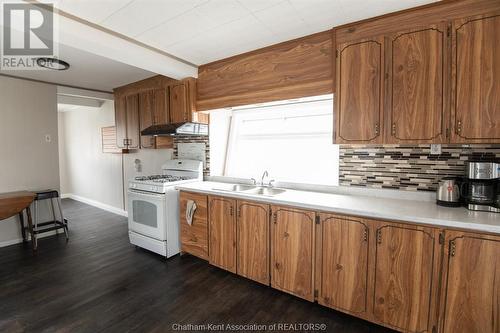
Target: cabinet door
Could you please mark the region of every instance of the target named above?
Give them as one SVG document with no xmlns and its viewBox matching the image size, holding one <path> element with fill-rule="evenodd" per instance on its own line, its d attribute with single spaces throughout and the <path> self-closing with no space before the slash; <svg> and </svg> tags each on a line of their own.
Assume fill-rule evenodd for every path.
<svg viewBox="0 0 500 333">
<path fill-rule="evenodd" d="M 140 131 L 141 131 L 153 125 L 153 121 L 154 93 L 153 91 L 146 91 L 139 94 L 139 103 L 140 125 Z M 141 136 L 141 148 L 155 148 L 155 136 Z"/>
<path fill-rule="evenodd" d="M 164 88 L 154 89 L 154 103 L 153 114 L 154 124 L 165 124 L 169 123 L 169 111 L 168 94 L 168 90 Z"/>
<path fill-rule="evenodd" d="M 276 206 L 272 206 L 273 218 L 271 226 L 271 285 L 275 288 L 292 294 L 310 301 L 314 300 L 313 260 L 314 256 L 314 239 L 315 213 L 301 210 Z"/>
<path fill-rule="evenodd" d="M 268 205 L 242 201 L 238 201 L 237 232 L 237 274 L 264 284 L 270 285 L 269 265 L 269 206 Z"/>
<path fill-rule="evenodd" d="M 443 291 L 444 299 L 441 306 L 442 332 L 449 333 L 461 332 L 480 333 L 500 333 L 500 237 L 496 237 L 484 235 L 459 232 L 447 232 L 445 253 L 448 262 L 444 267 Z"/>
<path fill-rule="evenodd" d="M 422 29 L 397 33 L 389 38 L 386 63 L 389 76 L 387 93 L 388 117 L 386 125 L 389 142 L 394 143 L 445 143 L 447 139 L 446 134 L 449 122 L 447 108 L 446 97 L 448 77 L 447 62 L 448 57 L 446 29 L 446 25 L 433 25 Z"/>
<path fill-rule="evenodd" d="M 128 148 L 137 149 L 140 147 L 140 134 L 139 127 L 140 129 L 139 112 L 139 98 L 137 94 L 135 94 L 126 96 L 126 108 L 127 132 Z"/>
<path fill-rule="evenodd" d="M 384 45 L 383 37 L 352 43 L 341 44 L 338 51 L 337 64 L 336 132 L 336 143 L 378 143 L 381 139 L 381 128 L 383 120 L 383 89 Z"/>
<path fill-rule="evenodd" d="M 439 262 L 439 232 L 433 229 L 417 227 L 413 228 L 405 225 L 381 223 L 377 226 L 376 235 L 375 276 L 374 287 L 374 315 L 375 319 L 389 326 L 403 331 L 414 332 L 430 332 L 435 324 L 437 293 Z"/>
<path fill-rule="evenodd" d="M 208 260 L 208 200 L 206 195 L 184 192 L 180 192 L 180 214 L 181 250 L 184 252 L 189 253 L 200 258 Z M 193 215 L 191 224 L 188 223 L 186 216 L 187 206 L 189 201 L 193 201 L 196 205 L 196 209 Z"/>
<path fill-rule="evenodd" d="M 116 144 L 118 148 L 127 149 L 127 144 L 126 140 L 127 138 L 127 118 L 126 101 L 126 97 L 116 94 L 115 95 L 115 113 L 116 135 Z"/>
<path fill-rule="evenodd" d="M 235 210 L 236 204 L 235 200 L 219 197 L 215 197 L 209 196 L 209 256 L 211 264 L 226 270 L 236 273 L 236 227 Z"/>
<path fill-rule="evenodd" d="M 187 107 L 188 107 L 187 100 L 187 89 L 184 84 L 175 85 L 170 87 L 170 123 L 176 123 L 190 121 L 188 116 L 188 112 Z"/>
<path fill-rule="evenodd" d="M 367 312 L 368 285 L 369 231 L 368 227 L 363 220 L 324 214 L 320 214 L 321 242 L 321 248 L 319 253 L 321 269 L 319 294 L 318 303 L 360 316 L 362 316 Z"/>
<path fill-rule="evenodd" d="M 453 89 L 454 127 L 454 141 L 470 143 L 476 142 L 493 143 L 500 143 L 500 12 L 495 15 L 475 17 L 455 21 L 452 28 L 453 45 L 452 50 Z"/>
</svg>

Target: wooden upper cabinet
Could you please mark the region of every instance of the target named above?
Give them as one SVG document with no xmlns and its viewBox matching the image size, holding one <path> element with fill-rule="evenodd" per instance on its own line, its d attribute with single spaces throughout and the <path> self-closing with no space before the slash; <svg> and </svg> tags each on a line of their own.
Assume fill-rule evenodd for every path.
<svg viewBox="0 0 500 333">
<path fill-rule="evenodd" d="M 206 195 L 184 192 L 180 192 L 180 224 L 181 246 L 181 250 L 184 252 L 189 253 L 200 258 L 208 260 L 208 255 L 209 251 L 208 246 L 208 199 Z M 196 209 L 193 214 L 191 224 L 187 222 L 186 213 L 189 200 L 192 201 L 196 204 Z"/>
<path fill-rule="evenodd" d="M 170 86 L 170 123 L 186 122 L 190 122 L 193 118 L 193 114 L 196 110 L 196 80 L 193 78 L 189 78 L 183 79 L 180 83 L 172 86 Z"/>
<path fill-rule="evenodd" d="M 432 25 L 424 28 L 401 32 L 388 37 L 386 52 L 386 66 L 388 77 L 386 95 L 388 112 L 386 125 L 387 143 L 446 143 L 449 123 L 449 116 L 447 99 L 448 67 L 447 29 L 444 25 Z"/>
<path fill-rule="evenodd" d="M 269 285 L 270 281 L 269 266 L 270 261 L 269 234 L 269 205 L 243 201 L 238 201 L 237 230 L 237 274 L 264 284 Z"/>
<path fill-rule="evenodd" d="M 321 235 L 320 262 L 319 279 L 320 283 L 318 299 L 319 304 L 327 306 L 359 316 L 366 316 L 368 309 L 368 283 L 369 261 L 369 227 L 363 220 L 326 214 L 320 214 L 320 223 Z"/>
<path fill-rule="evenodd" d="M 188 121 L 187 108 L 187 91 L 186 87 L 182 84 L 178 84 L 170 87 L 170 122 L 173 123 L 185 122 Z"/>
<path fill-rule="evenodd" d="M 381 128 L 383 120 L 384 44 L 384 39 L 380 37 L 356 42 L 341 44 L 338 49 L 337 64 L 337 75 L 336 120 L 336 143 L 379 143 L 381 139 Z"/>
<path fill-rule="evenodd" d="M 209 261 L 211 264 L 226 270 L 236 273 L 236 220 L 235 216 L 236 208 L 236 201 L 228 198 L 209 196 Z"/>
<path fill-rule="evenodd" d="M 315 237 L 314 229 L 315 223 L 315 213 L 296 209 L 276 206 L 272 206 L 271 241 L 271 285 L 275 288 L 292 294 L 310 301 L 314 300 L 313 262 L 315 245 L 314 241 Z"/>
<path fill-rule="evenodd" d="M 452 32 L 452 68 L 453 98 L 452 96 L 454 134 L 453 141 L 471 143 L 475 142 L 484 143 L 500 143 L 500 13 L 492 14 L 453 21 Z"/>
<path fill-rule="evenodd" d="M 153 120 L 154 124 L 165 124 L 169 123 L 169 108 L 168 93 L 168 89 L 165 88 L 153 89 L 154 100 L 153 115 Z"/>
<path fill-rule="evenodd" d="M 437 288 L 439 275 L 439 257 L 440 253 L 439 232 L 430 228 L 416 227 L 380 222 L 376 230 L 375 269 L 374 292 L 373 296 L 374 304 L 374 318 L 381 323 L 402 331 L 413 332 L 431 332 L 436 323 Z"/>
<path fill-rule="evenodd" d="M 140 124 L 139 115 L 139 98 L 138 94 L 134 94 L 126 96 L 126 114 L 127 132 L 128 148 L 133 149 L 138 149 L 140 146 L 140 133 L 139 128 Z"/>
<path fill-rule="evenodd" d="M 126 101 L 126 97 L 121 95 L 115 94 L 115 113 L 116 135 L 116 144 L 118 148 L 127 149 L 127 118 Z"/>
<path fill-rule="evenodd" d="M 153 115 L 154 105 L 154 91 L 145 91 L 139 94 L 139 103 L 140 125 L 140 131 L 141 131 L 153 125 L 154 123 Z M 155 138 L 152 136 L 141 136 L 141 148 L 155 148 Z"/>
<path fill-rule="evenodd" d="M 445 261 L 443 279 L 443 287 L 441 307 L 441 332 L 446 333 L 464 332 L 477 333 L 500 333 L 500 237 L 460 232 L 447 232 L 445 243 Z"/>
</svg>

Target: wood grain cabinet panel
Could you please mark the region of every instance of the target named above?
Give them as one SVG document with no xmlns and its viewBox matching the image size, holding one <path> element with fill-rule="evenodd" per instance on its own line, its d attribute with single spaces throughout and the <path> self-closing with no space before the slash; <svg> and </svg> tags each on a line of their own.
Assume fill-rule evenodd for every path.
<svg viewBox="0 0 500 333">
<path fill-rule="evenodd" d="M 177 123 L 189 121 L 188 113 L 187 89 L 184 84 L 177 84 L 179 85 L 174 85 L 170 87 L 170 123 Z"/>
<path fill-rule="evenodd" d="M 376 246 L 374 292 L 374 319 L 384 324 L 402 331 L 413 332 L 431 332 L 435 322 L 436 307 L 440 249 L 439 242 L 439 232 L 433 229 L 417 227 L 413 228 L 406 225 L 379 223 L 376 230 Z"/>
<path fill-rule="evenodd" d="M 383 120 L 383 93 L 384 41 L 381 37 L 372 39 L 340 45 L 338 50 L 337 67 L 336 132 L 336 143 L 378 143 L 381 139 L 381 128 Z"/>
<path fill-rule="evenodd" d="M 443 143 L 447 141 L 446 133 L 448 128 L 449 120 L 447 109 L 447 95 L 448 69 L 447 34 L 445 25 L 433 25 L 426 28 L 398 33 L 388 38 L 388 43 L 386 61 L 388 72 L 388 87 L 386 96 L 388 105 L 388 111 L 386 129 L 388 136 L 386 142 L 395 143 Z"/>
<path fill-rule="evenodd" d="M 256 203 L 252 202 L 238 201 L 237 218 L 237 274 L 264 284 L 269 285 L 270 281 L 269 266 L 270 262 L 269 235 L 269 205 Z"/>
<path fill-rule="evenodd" d="M 168 89 L 165 88 L 153 89 L 154 99 L 153 116 L 153 120 L 154 124 L 165 124 L 169 123 L 169 112 Z"/>
<path fill-rule="evenodd" d="M 271 241 L 271 285 L 275 288 L 292 294 L 310 301 L 314 301 L 314 282 L 313 278 L 314 266 L 314 251 L 315 247 L 314 240 L 315 213 L 296 209 L 276 206 L 272 206 Z"/>
<path fill-rule="evenodd" d="M 209 262 L 218 267 L 236 273 L 236 220 L 235 216 L 236 208 L 236 201 L 228 198 L 209 196 Z"/>
<path fill-rule="evenodd" d="M 452 81 L 454 85 L 453 93 L 454 123 L 454 141 L 470 143 L 476 142 L 491 143 L 500 143 L 500 11 L 494 14 L 462 19 L 454 21 L 452 29 L 453 45 L 452 49 L 453 75 Z"/>
<path fill-rule="evenodd" d="M 153 125 L 154 123 L 154 117 L 153 113 L 154 109 L 154 91 L 146 91 L 139 94 L 139 103 L 140 125 L 140 131 L 141 131 Z M 155 148 L 155 137 L 151 136 L 141 136 L 141 148 Z"/>
<path fill-rule="evenodd" d="M 184 192 L 180 192 L 180 223 L 181 245 L 181 251 L 188 253 L 203 259 L 208 260 L 208 255 L 209 251 L 208 246 L 208 199 L 206 195 Z M 189 201 L 195 202 L 197 208 L 194 212 L 191 225 L 187 221 L 186 214 L 187 206 Z"/>
<path fill-rule="evenodd" d="M 198 111 L 230 107 L 327 94 L 331 94 L 333 89 L 334 69 L 333 55 L 334 35 L 331 30 L 281 43 L 200 66 L 197 84 L 197 105 Z"/>
<path fill-rule="evenodd" d="M 139 98 L 138 94 L 134 94 L 126 96 L 126 115 L 128 148 L 133 149 L 138 149 L 140 146 L 140 133 L 139 129 L 140 124 L 139 115 Z"/>
<path fill-rule="evenodd" d="M 115 94 L 115 113 L 116 135 L 116 144 L 118 148 L 127 149 L 127 116 L 126 101 L 126 97 L 121 95 Z"/>
<path fill-rule="evenodd" d="M 446 234 L 445 260 L 443 279 L 443 297 L 441 305 L 441 325 L 443 333 L 467 332 L 472 333 L 500 333 L 500 237 L 452 231 Z"/>
<path fill-rule="evenodd" d="M 359 316 L 366 316 L 368 308 L 368 296 L 369 230 L 368 226 L 363 220 L 326 214 L 320 214 L 321 244 L 320 252 L 316 255 L 320 256 L 320 282 L 318 302 L 323 305 Z"/>
</svg>

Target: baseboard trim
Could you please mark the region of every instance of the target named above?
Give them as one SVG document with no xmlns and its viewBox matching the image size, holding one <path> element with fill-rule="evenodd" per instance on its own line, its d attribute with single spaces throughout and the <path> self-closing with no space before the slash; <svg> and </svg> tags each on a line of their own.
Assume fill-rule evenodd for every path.
<svg viewBox="0 0 500 333">
<path fill-rule="evenodd" d="M 128 217 L 128 215 L 127 211 L 99 202 L 98 201 L 87 198 L 70 193 L 66 193 L 61 195 L 61 198 L 67 198 L 71 199 L 102 209 L 106 211 L 126 217 Z"/>
<path fill-rule="evenodd" d="M 4 247 L 20 243 L 22 243 L 23 240 L 20 238 L 18 239 L 16 239 L 5 241 L 0 242 L 0 248 L 3 247 Z"/>
<path fill-rule="evenodd" d="M 0 248 L 16 244 L 22 243 L 23 241 L 23 239 L 21 238 L 17 238 L 19 239 L 16 239 L 5 241 L 0 242 Z M 43 233 L 41 233 L 38 235 L 38 239 L 40 239 L 51 236 L 56 235 L 56 232 L 60 234 L 64 233 L 63 232 L 62 230 L 57 230 L 59 231 L 51 231 Z M 28 243 L 29 242 L 31 242 L 31 237 L 27 230 Z"/>
</svg>

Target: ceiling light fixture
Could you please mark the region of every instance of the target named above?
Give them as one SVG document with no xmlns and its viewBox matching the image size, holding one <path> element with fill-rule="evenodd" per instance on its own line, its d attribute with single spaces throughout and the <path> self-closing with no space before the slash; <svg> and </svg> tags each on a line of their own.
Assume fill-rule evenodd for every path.
<svg viewBox="0 0 500 333">
<path fill-rule="evenodd" d="M 70 67 L 69 63 L 59 59 L 46 57 L 41 57 L 36 60 L 38 66 L 41 67 L 53 70 L 57 70 L 60 71 L 69 69 Z"/>
</svg>

